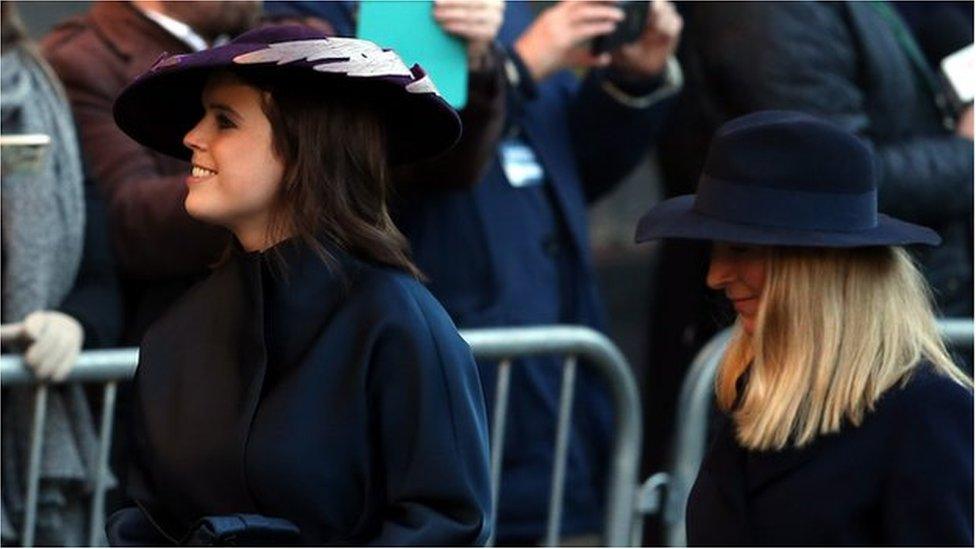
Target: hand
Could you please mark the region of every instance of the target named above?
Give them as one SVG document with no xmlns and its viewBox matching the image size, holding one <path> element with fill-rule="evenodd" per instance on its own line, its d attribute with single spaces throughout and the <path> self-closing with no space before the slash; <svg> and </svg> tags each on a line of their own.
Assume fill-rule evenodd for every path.
<svg viewBox="0 0 976 549">
<path fill-rule="evenodd" d="M 666 0 L 649 0 L 651 3 L 645 28 L 639 39 L 616 50 L 612 57 L 612 67 L 634 78 L 645 78 L 657 76 L 665 69 L 668 58 L 672 55 L 677 47 L 683 25 L 682 17 L 676 12 L 673 4 Z"/>
<path fill-rule="evenodd" d="M 31 367 L 38 378 L 62 381 L 68 376 L 76 361 L 83 343 L 83 328 L 74 318 L 56 311 L 37 311 L 27 316 L 23 323 L 24 335 L 30 342 L 25 353 L 24 360 Z"/>
<path fill-rule="evenodd" d="M 495 38 L 502 24 L 504 8 L 504 0 L 434 0 L 434 18 L 444 31 L 457 36 L 467 41 L 467 48 L 469 68 L 477 69 L 482 66 L 490 50 L 491 43 Z"/>
<path fill-rule="evenodd" d="M 966 138 L 970 140 L 974 140 L 974 129 L 973 106 L 969 105 L 961 114 L 957 122 L 956 133 L 958 136 Z"/>
<path fill-rule="evenodd" d="M 624 17 L 624 13 L 614 2 L 565 0 L 540 14 L 533 23 L 516 41 L 515 50 L 536 81 L 541 81 L 558 70 L 570 67 L 596 67 L 609 65 L 612 57 L 608 52 L 594 57 L 588 48 L 588 41 L 595 37 L 612 32 Z"/>
</svg>

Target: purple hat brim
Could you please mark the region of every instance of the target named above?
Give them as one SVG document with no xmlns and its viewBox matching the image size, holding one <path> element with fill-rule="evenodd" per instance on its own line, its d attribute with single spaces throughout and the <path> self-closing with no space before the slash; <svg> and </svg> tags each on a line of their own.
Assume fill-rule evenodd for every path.
<svg viewBox="0 0 976 549">
<path fill-rule="evenodd" d="M 222 69 L 258 73 L 266 73 L 285 79 L 290 72 L 308 74 L 313 71 L 306 66 L 283 66 L 272 63 L 245 65 L 234 63 L 234 57 L 264 48 L 266 44 L 244 43 L 231 43 L 226 45 L 195 53 L 165 58 L 126 87 L 116 99 L 113 109 L 116 124 L 127 134 L 142 145 L 180 159 L 189 160 L 192 152 L 183 145 L 183 137 L 204 116 L 201 95 L 208 76 L 214 71 Z M 344 74 L 320 72 L 314 74 L 323 84 L 349 93 L 371 98 L 388 130 L 389 157 L 391 164 L 403 164 L 436 157 L 450 149 L 460 139 L 461 123 L 456 111 L 437 94 L 406 92 L 404 77 L 351 77 Z"/>
<path fill-rule="evenodd" d="M 806 230 L 731 222 L 704 215 L 694 210 L 695 195 L 685 195 L 659 202 L 640 218 L 635 236 L 636 243 L 665 238 L 716 241 L 753 245 L 841 248 L 922 244 L 936 246 L 942 242 L 940 236 L 931 229 L 879 214 L 877 225 L 869 229 L 850 231 L 822 231 Z"/>
</svg>

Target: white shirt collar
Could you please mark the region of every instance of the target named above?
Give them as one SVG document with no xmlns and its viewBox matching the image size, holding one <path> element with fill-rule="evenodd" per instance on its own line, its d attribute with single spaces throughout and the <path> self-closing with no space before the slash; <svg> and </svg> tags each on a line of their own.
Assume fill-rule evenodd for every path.
<svg viewBox="0 0 976 549">
<path fill-rule="evenodd" d="M 154 21 L 175 37 L 183 42 L 195 52 L 203 50 L 209 47 L 206 41 L 189 26 L 182 22 L 156 11 L 151 10 L 140 7 L 139 9 L 149 18 Z"/>
</svg>

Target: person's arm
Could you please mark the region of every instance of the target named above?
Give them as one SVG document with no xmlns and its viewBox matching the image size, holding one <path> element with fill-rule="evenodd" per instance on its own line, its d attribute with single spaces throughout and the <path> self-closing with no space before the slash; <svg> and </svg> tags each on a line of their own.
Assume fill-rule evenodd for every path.
<svg viewBox="0 0 976 549">
<path fill-rule="evenodd" d="M 735 115 L 766 109 L 791 109 L 822 116 L 864 137 L 875 146 L 880 169 L 879 206 L 883 212 L 911 221 L 924 223 L 970 212 L 972 204 L 973 142 L 948 132 L 923 135 L 907 134 L 899 140 L 880 142 L 873 133 L 863 89 L 865 76 L 859 60 L 861 48 L 845 22 L 843 6 L 808 2 L 760 3 L 710 6 L 695 19 L 699 35 L 709 37 L 697 45 L 703 61 L 701 69 L 723 101 L 727 112 Z"/>
<path fill-rule="evenodd" d="M 514 45 L 515 54 L 533 80 L 541 82 L 560 70 L 571 67 L 591 69 L 577 93 L 567 90 L 570 97 L 567 115 L 570 133 L 587 200 L 592 202 L 607 192 L 634 168 L 647 151 L 664 119 L 668 103 L 662 101 L 680 89 L 680 71 L 672 57 L 684 23 L 671 3 L 663 0 L 652 0 L 641 36 L 635 42 L 622 46 L 613 52 L 594 55 L 588 48 L 588 40 L 614 30 L 624 13 L 616 6 L 592 2 L 563 2 L 543 12 Z"/>
<path fill-rule="evenodd" d="M 379 445 L 374 454 L 381 460 L 382 482 L 387 498 L 385 514 L 379 534 L 366 542 L 373 546 L 450 546 L 483 545 L 490 535 L 490 491 L 487 422 L 483 394 L 476 367 L 470 351 L 444 313 L 434 314 L 422 304 L 411 302 L 404 305 L 404 319 L 391 323 L 377 341 L 368 381 L 368 396 L 372 427 Z"/>
<path fill-rule="evenodd" d="M 886 458 L 889 473 L 884 490 L 883 504 L 881 509 L 883 546 L 973 546 L 973 398 L 971 390 L 956 385 L 945 379 L 931 378 L 912 382 L 891 404 L 898 405 L 893 446 Z"/>
<path fill-rule="evenodd" d="M 47 57 L 64 84 L 74 115 L 88 175 L 96 182 L 106 202 L 115 252 L 123 272 L 133 277 L 150 279 L 188 275 L 201 272 L 218 257 L 227 241 L 227 232 L 191 219 L 183 205 L 187 190 L 183 175 L 162 175 L 152 152 L 133 141 L 116 126 L 112 114 L 114 98 L 106 89 L 103 82 L 113 82 L 118 77 L 91 59 L 81 62 L 77 55 L 95 55 L 99 53 L 64 51 L 72 48 L 70 44 L 47 52 Z"/>
</svg>

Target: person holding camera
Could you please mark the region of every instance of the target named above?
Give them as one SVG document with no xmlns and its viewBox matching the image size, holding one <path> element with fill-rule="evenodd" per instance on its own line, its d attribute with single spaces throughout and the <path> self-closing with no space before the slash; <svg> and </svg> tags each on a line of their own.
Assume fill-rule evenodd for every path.
<svg viewBox="0 0 976 549">
<path fill-rule="evenodd" d="M 660 1 L 636 6 L 644 10 L 632 13 L 615 2 L 565 2 L 549 6 L 534 18 L 532 4 L 507 2 L 499 39 L 506 52 L 507 108 L 504 130 L 483 175 L 468 185 L 400 186 L 394 216 L 410 243 L 419 268 L 429 277 L 429 288 L 461 328 L 577 324 L 602 329 L 605 324 L 594 278 L 587 231 L 586 208 L 612 189 L 646 154 L 668 110 L 668 99 L 680 86 L 680 71 L 671 57 L 681 31 L 681 21 L 670 3 Z M 561 361 L 556 357 L 521 358 L 513 364 L 497 519 L 498 543 L 536 545 L 545 533 L 561 377 Z M 612 426 L 609 399 L 601 381 L 585 370 L 580 373 L 568 453 L 562 536 L 590 543 L 601 530 L 607 464 Z M 593 40 L 626 26 L 637 30 L 620 47 L 594 51 Z M 483 383 L 489 395 L 495 394 L 497 365 L 479 363 Z"/>
</svg>

